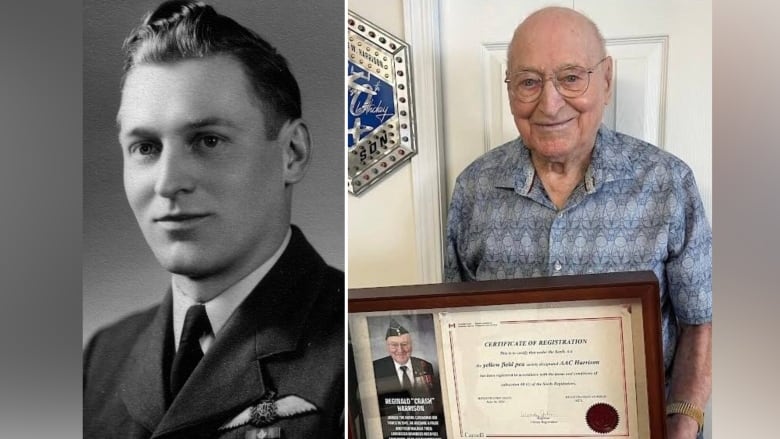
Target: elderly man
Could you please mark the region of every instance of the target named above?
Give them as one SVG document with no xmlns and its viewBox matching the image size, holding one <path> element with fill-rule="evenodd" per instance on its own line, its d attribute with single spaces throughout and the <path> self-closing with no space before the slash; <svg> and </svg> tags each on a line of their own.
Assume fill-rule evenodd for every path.
<svg viewBox="0 0 780 439">
<path fill-rule="evenodd" d="M 653 270 L 659 279 L 661 292 L 664 356 L 668 387 L 667 423 L 669 438 L 693 438 L 698 434 L 711 387 L 711 233 L 691 171 L 682 161 L 647 143 L 613 131 L 601 124 L 603 113 L 613 91 L 612 74 L 613 62 L 606 52 L 604 40 L 594 23 L 579 13 L 566 8 L 545 8 L 530 15 L 516 30 L 508 50 L 506 81 L 512 113 L 521 137 L 484 154 L 462 172 L 456 183 L 449 213 L 446 277 L 448 281 L 491 279 L 642 270 Z"/>
<path fill-rule="evenodd" d="M 125 42 L 126 62 L 120 106 L 117 116 L 127 198 L 145 238 L 161 265 L 172 274 L 171 285 L 159 306 L 133 315 L 97 333 L 84 352 L 84 438 L 148 438 L 341 437 L 343 433 L 343 273 L 327 266 L 297 228 L 290 225 L 292 186 L 303 177 L 310 157 L 309 131 L 301 118 L 300 92 L 284 58 L 261 37 L 200 2 L 170 1 L 151 12 Z"/>
<path fill-rule="evenodd" d="M 412 337 L 408 330 L 394 319 L 391 319 L 385 335 L 385 345 L 388 356 L 373 361 L 373 367 L 377 390 L 383 437 L 387 438 L 405 434 L 397 430 L 392 421 L 399 416 L 427 416 L 432 434 L 443 434 L 445 428 L 439 383 L 434 374 L 433 366 L 430 362 L 412 356 L 413 348 Z M 419 406 L 412 412 L 403 407 Z M 422 398 L 422 401 L 411 400 L 408 398 Z"/>
<path fill-rule="evenodd" d="M 386 348 L 389 355 L 374 361 L 373 365 L 377 388 L 380 399 L 385 395 L 393 394 L 395 396 L 402 394 L 423 397 L 431 396 L 434 386 L 434 375 L 431 363 L 416 357 L 412 357 L 413 348 L 411 335 L 407 329 L 394 320 L 391 320 L 386 333 Z"/>
</svg>

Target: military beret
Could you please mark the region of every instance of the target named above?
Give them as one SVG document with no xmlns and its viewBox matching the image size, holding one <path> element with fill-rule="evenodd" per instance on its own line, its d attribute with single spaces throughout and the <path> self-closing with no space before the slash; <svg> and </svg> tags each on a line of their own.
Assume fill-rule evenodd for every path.
<svg viewBox="0 0 780 439">
<path fill-rule="evenodd" d="M 391 336 L 398 336 L 409 333 L 409 331 L 401 325 L 394 319 L 391 319 L 389 326 L 386 333 L 386 339 Z"/>
</svg>

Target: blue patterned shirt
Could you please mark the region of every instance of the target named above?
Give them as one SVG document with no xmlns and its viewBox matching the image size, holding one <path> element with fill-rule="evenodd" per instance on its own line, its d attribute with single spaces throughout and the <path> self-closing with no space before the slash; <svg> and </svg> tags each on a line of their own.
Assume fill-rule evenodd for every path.
<svg viewBox="0 0 780 439">
<path fill-rule="evenodd" d="M 485 154 L 465 169 L 457 179 L 449 212 L 447 235 L 448 245 L 445 278 L 448 282 L 646 270 L 652 270 L 659 279 L 662 316 L 664 361 L 669 373 L 677 342 L 678 321 L 687 324 L 709 323 L 712 317 L 711 268 L 711 230 L 690 168 L 678 158 L 643 141 L 610 130 L 602 125 L 599 130 L 589 166 L 583 182 L 575 188 L 563 208 L 559 210 L 548 197 L 533 167 L 529 151 L 520 139 L 513 140 Z"/>
</svg>

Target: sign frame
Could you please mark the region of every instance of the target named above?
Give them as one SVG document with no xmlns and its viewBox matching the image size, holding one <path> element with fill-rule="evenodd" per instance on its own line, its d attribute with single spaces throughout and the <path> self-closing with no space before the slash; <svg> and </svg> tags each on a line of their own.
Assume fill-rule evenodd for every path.
<svg viewBox="0 0 780 439">
<path fill-rule="evenodd" d="M 346 122 L 347 188 L 349 193 L 356 196 L 372 187 L 412 158 L 417 152 L 413 86 L 410 49 L 410 45 L 350 10 L 347 21 L 346 76 L 346 95 L 347 115 Z"/>
</svg>

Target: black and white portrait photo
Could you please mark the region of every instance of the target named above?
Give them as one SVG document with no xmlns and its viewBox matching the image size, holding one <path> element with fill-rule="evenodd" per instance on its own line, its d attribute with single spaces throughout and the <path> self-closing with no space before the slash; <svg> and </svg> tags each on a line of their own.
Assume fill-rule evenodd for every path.
<svg viewBox="0 0 780 439">
<path fill-rule="evenodd" d="M 343 432 L 344 358 L 343 192 L 342 111 L 332 109 L 342 99 L 343 39 L 339 31 L 344 5 L 337 3 L 225 1 L 212 3 L 178 0 L 163 2 L 88 1 L 85 5 L 84 108 L 84 245 L 83 254 L 84 364 L 84 438 L 129 437 L 341 437 Z"/>
</svg>

